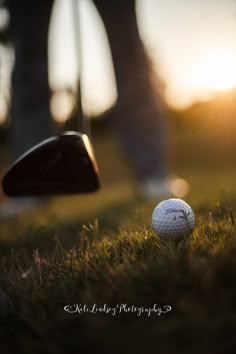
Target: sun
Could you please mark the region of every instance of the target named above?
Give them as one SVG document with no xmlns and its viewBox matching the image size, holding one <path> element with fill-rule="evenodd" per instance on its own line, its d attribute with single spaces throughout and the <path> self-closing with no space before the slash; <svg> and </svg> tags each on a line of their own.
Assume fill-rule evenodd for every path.
<svg viewBox="0 0 236 354">
<path fill-rule="evenodd" d="M 198 81 L 200 81 L 201 85 L 204 90 L 213 91 L 223 91 L 232 89 L 236 84 L 236 66 L 235 55 L 229 51 L 222 49 L 217 50 L 206 53 L 200 57 L 197 63 L 195 70 L 195 74 Z"/>
</svg>

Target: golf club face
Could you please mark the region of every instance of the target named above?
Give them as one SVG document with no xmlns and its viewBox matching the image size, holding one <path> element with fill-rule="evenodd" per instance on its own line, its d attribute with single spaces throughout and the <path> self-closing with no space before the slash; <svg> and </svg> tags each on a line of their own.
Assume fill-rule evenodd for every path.
<svg viewBox="0 0 236 354">
<path fill-rule="evenodd" d="M 3 189 L 6 195 L 14 197 L 21 196 L 38 196 L 57 195 L 83 193 L 92 192 L 98 190 L 100 186 L 98 168 L 92 146 L 86 134 L 82 134 L 75 132 L 66 132 L 66 133 L 47 139 L 37 145 L 28 151 L 13 163 L 5 175 L 2 181 Z"/>
</svg>

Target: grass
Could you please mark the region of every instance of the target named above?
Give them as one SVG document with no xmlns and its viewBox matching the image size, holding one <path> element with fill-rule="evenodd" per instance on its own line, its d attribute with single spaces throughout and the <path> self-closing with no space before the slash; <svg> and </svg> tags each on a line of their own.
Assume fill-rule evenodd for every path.
<svg viewBox="0 0 236 354">
<path fill-rule="evenodd" d="M 0 319 L 1 353 L 83 353 L 220 353 L 232 353 L 235 346 L 236 309 L 235 304 L 236 290 L 235 286 L 236 270 L 236 190 L 234 183 L 235 168 L 233 163 L 213 160 L 209 164 L 204 159 L 204 171 L 198 163 L 194 164 L 190 153 L 189 159 L 182 160 L 184 146 L 178 142 L 183 150 L 172 153 L 176 170 L 189 181 L 191 189 L 186 201 L 190 203 L 196 213 L 197 225 L 192 235 L 178 242 L 160 240 L 150 226 L 151 213 L 157 202 L 148 202 L 140 199 L 136 196 L 131 176 L 122 161 L 116 146 L 110 138 L 98 135 L 95 142 L 104 188 L 96 194 L 82 197 L 58 198 L 30 213 L 1 223 L 0 248 L 0 286 L 8 297 L 8 301 L 0 293 Z M 84 311 L 88 308 L 116 309 L 116 315 L 99 311 L 95 313 L 83 312 L 68 313 L 63 308 L 68 305 L 75 309 L 74 303 L 85 307 Z M 145 312 L 139 316 L 137 311 L 153 308 L 154 303 L 163 310 L 165 305 L 171 306 L 171 311 L 164 314 L 153 313 L 149 316 Z M 132 305 L 138 308 L 136 312 L 126 311 Z M 119 304 L 127 304 L 119 314 Z"/>
</svg>

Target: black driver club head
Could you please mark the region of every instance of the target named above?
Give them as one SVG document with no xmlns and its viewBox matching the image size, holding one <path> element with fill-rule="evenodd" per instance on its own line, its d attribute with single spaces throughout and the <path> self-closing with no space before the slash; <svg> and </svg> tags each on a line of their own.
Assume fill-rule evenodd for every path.
<svg viewBox="0 0 236 354">
<path fill-rule="evenodd" d="M 2 181 L 3 189 L 6 195 L 13 197 L 22 196 L 41 196 L 54 195 L 71 194 L 92 192 L 98 190 L 100 186 L 98 169 L 93 149 L 91 144 L 87 135 L 74 132 L 65 132 L 63 134 L 49 138 L 38 144 L 29 150 L 14 162 L 5 175 Z"/>
</svg>

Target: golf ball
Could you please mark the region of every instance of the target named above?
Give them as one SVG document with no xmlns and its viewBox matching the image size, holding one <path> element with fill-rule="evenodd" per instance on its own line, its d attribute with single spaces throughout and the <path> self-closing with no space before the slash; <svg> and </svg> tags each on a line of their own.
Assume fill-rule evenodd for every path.
<svg viewBox="0 0 236 354">
<path fill-rule="evenodd" d="M 180 239 L 187 235 L 191 233 L 194 228 L 195 224 L 195 217 L 192 208 L 184 201 L 180 199 L 175 198 L 171 198 L 163 201 L 158 204 L 154 210 L 152 216 L 152 226 L 156 232 L 159 237 L 165 239 Z"/>
</svg>

